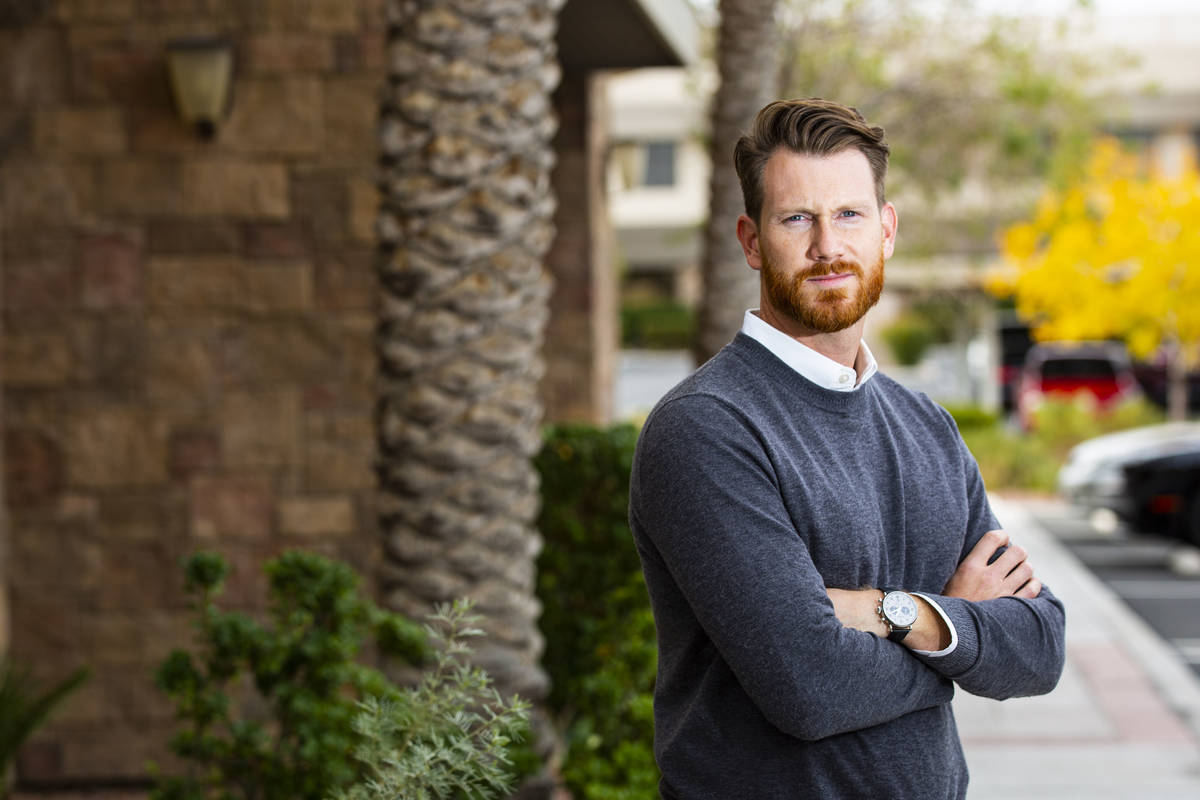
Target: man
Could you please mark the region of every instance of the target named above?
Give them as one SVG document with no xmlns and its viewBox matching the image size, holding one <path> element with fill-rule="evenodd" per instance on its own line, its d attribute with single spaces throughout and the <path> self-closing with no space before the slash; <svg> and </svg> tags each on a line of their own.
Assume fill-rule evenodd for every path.
<svg viewBox="0 0 1200 800">
<path fill-rule="evenodd" d="M 1049 692 L 1057 683 L 1065 657 L 1062 604 L 1040 585 L 1022 548 L 1010 544 L 992 514 L 979 473 L 947 412 L 878 372 L 862 336 L 866 312 L 877 301 L 897 234 L 897 212 L 883 192 L 888 152 L 882 129 L 868 125 L 855 109 L 816 99 L 772 103 L 762 110 L 734 153 L 746 205 L 736 229 L 749 266 L 761 273 L 761 308 L 746 314 L 742 330 L 728 346 L 665 396 L 649 417 L 640 436 L 631 485 L 630 516 L 656 618 L 660 659 L 655 697 L 655 748 L 663 798 L 904 798 L 936 800 L 965 797 L 967 771 L 950 704 L 954 687 L 997 699 Z"/>
</svg>

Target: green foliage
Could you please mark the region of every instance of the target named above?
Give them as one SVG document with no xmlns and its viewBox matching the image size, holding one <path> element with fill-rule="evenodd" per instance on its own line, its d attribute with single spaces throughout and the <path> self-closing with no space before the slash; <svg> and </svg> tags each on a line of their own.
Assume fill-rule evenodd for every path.
<svg viewBox="0 0 1200 800">
<path fill-rule="evenodd" d="M 989 424 L 986 420 L 996 418 L 987 411 L 965 407 L 951 409 L 965 442 L 978 461 L 985 484 L 991 489 L 1017 489 L 1053 492 L 1058 472 L 1069 450 L 1078 443 L 1103 434 L 1162 421 L 1162 412 L 1146 401 L 1127 402 L 1106 413 L 1098 413 L 1094 403 L 1085 397 L 1077 395 L 1071 398 L 1047 398 L 1036 412 L 1033 430 L 1027 433 L 1011 429 L 996 421 Z"/>
<path fill-rule="evenodd" d="M 900 316 L 879 332 L 899 364 L 906 366 L 915 366 L 935 340 L 936 332 L 932 325 L 924 318 L 918 315 L 909 313 Z"/>
<path fill-rule="evenodd" d="M 359 771 L 349 755 L 362 736 L 352 728 L 357 699 L 374 696 L 393 701 L 399 690 L 379 671 L 356 662 L 369 637 L 381 651 L 417 665 L 427 659 L 430 651 L 425 632 L 418 624 L 378 608 L 362 596 L 357 575 L 347 566 L 310 553 L 289 552 L 267 563 L 264 569 L 269 581 L 269 621 L 265 625 L 244 614 L 220 610 L 215 603 L 230 568 L 220 554 L 200 552 L 184 564 L 185 584 L 196 617 L 197 652 L 173 651 L 160 666 L 154 679 L 174 704 L 181 728 L 171 740 L 171 750 L 190 765 L 184 775 L 160 776 L 151 795 L 157 800 L 199 800 L 203 798 L 270 800 L 320 799 L 356 780 Z"/>
<path fill-rule="evenodd" d="M 944 405 L 945 409 L 950 413 L 960 431 L 964 431 L 995 426 L 1001 421 L 998 413 L 973 405 Z"/>
<path fill-rule="evenodd" d="M 656 798 L 659 774 L 653 758 L 652 696 L 657 660 L 653 618 L 627 516 L 628 489 L 637 429 L 627 424 L 602 429 L 578 424 L 550 428 L 536 463 L 541 474 L 543 509 L 538 523 L 545 542 L 538 566 L 538 594 L 544 608 L 540 624 L 547 643 L 543 663 L 554 684 L 549 702 L 565 732 L 567 750 L 562 767 L 563 779 L 577 800 L 633 800 Z"/>
<path fill-rule="evenodd" d="M 629 348 L 658 349 L 685 349 L 690 346 L 696 325 L 694 310 L 682 304 L 668 301 L 626 304 L 620 309 L 622 346 Z"/>
<path fill-rule="evenodd" d="M 6 655 L 0 658 L 0 796 L 4 792 L 11 767 L 19 750 L 31 734 L 46 721 L 57 706 L 71 693 L 77 689 L 87 680 L 90 671 L 81 667 L 59 683 L 47 687 L 35 679 L 28 668 L 16 664 Z"/>
<path fill-rule="evenodd" d="M 480 618 L 470 614 L 470 603 L 462 599 L 451 606 L 439 606 L 426 631 L 435 645 L 436 661 L 417 686 L 403 690 L 387 701 L 372 697 L 360 703 L 353 730 L 361 737 L 354 756 L 364 767 L 364 777 L 349 788 L 333 793 L 338 800 L 450 800 L 456 798 L 479 800 L 504 796 L 512 789 L 515 776 L 508 748 L 512 742 L 523 739 L 528 731 L 528 704 L 516 697 L 505 701 L 495 690 L 487 673 L 465 661 L 471 652 L 466 639 L 484 634 L 476 626 Z"/>
</svg>

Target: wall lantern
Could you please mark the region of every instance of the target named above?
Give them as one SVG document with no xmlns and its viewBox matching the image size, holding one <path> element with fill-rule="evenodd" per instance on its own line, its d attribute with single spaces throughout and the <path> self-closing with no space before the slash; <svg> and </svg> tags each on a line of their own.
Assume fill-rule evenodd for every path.
<svg viewBox="0 0 1200 800">
<path fill-rule="evenodd" d="M 231 89 L 234 61 L 233 43 L 224 37 L 190 37 L 167 42 L 167 58 L 171 84 L 178 112 L 183 121 L 194 129 L 201 138 L 210 139 L 215 135 L 217 124 L 228 112 L 231 105 Z"/>
</svg>

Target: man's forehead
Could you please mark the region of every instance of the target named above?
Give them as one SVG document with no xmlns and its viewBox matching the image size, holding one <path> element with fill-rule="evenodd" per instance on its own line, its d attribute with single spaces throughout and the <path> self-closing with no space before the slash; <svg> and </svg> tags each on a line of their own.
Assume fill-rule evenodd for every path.
<svg viewBox="0 0 1200 800">
<path fill-rule="evenodd" d="M 862 152 L 854 148 L 849 148 L 826 155 L 799 153 L 786 148 L 777 148 L 768 159 L 764 173 L 764 192 L 767 199 L 778 201 L 790 201 L 794 199 L 852 202 L 874 201 L 875 195 L 874 177 L 868 160 Z"/>
</svg>

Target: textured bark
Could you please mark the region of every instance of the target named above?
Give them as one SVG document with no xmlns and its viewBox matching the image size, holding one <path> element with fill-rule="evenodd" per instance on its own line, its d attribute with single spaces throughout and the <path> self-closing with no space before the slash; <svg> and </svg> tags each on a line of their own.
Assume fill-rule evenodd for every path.
<svg viewBox="0 0 1200 800">
<path fill-rule="evenodd" d="M 392 0 L 389 4 L 389 82 L 379 122 L 383 153 L 379 225 L 382 304 L 378 341 L 380 364 L 379 431 L 382 533 L 388 561 L 383 575 L 386 601 L 397 610 L 423 617 L 434 603 L 469 595 L 485 618 L 486 638 L 476 643 L 476 662 L 491 673 L 500 689 L 537 700 L 545 695 L 546 679 L 538 664 L 543 644 L 535 624 L 540 610 L 534 594 L 534 560 L 541 543 L 533 524 L 538 506 L 538 481 L 530 459 L 539 446 L 541 349 L 550 286 L 541 262 L 552 237 L 551 138 L 556 128 L 549 97 L 559 78 L 554 43 L 558 0 Z"/>
<path fill-rule="evenodd" d="M 697 363 L 702 363 L 728 342 L 740 326 L 744 310 L 758 306 L 758 277 L 747 265 L 736 236 L 736 220 L 743 210 L 742 194 L 732 162 L 734 146 L 760 108 L 777 97 L 779 47 L 775 20 L 777 0 L 721 0 L 717 57 L 720 82 L 711 108 L 710 151 L 712 167 L 709 216 L 706 226 L 702 266 L 703 286 L 696 340 L 693 350 Z"/>
</svg>

